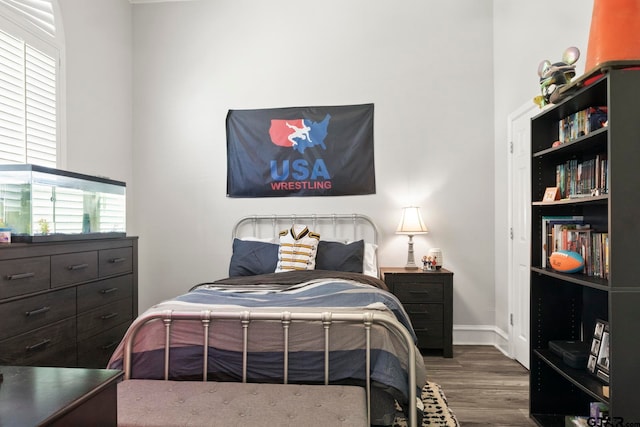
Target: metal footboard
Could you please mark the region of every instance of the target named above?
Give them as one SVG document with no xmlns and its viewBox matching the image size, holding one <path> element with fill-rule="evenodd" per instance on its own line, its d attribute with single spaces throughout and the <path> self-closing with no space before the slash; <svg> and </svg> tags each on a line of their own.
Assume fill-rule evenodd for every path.
<svg viewBox="0 0 640 427">
<path fill-rule="evenodd" d="M 280 323 L 284 336 L 283 360 L 284 385 L 288 383 L 289 337 L 289 327 L 294 322 L 317 322 L 322 324 L 324 336 L 324 383 L 329 384 L 329 354 L 330 332 L 333 322 L 343 322 L 362 325 L 365 336 L 366 391 L 368 416 L 370 421 L 371 410 L 371 327 L 375 324 L 383 326 L 398 336 L 402 337 L 408 351 L 408 423 L 410 427 L 417 427 L 416 400 L 415 355 L 413 338 L 404 326 L 391 316 L 373 312 L 313 312 L 263 311 L 215 312 L 207 310 L 201 311 L 182 311 L 166 310 L 166 311 L 143 314 L 134 321 L 124 338 L 124 352 L 123 367 L 125 380 L 131 379 L 133 345 L 137 334 L 146 323 L 153 321 L 162 321 L 165 329 L 164 358 L 164 380 L 169 379 L 170 348 L 172 323 L 179 321 L 201 321 L 203 336 L 203 381 L 207 381 L 208 363 L 209 333 L 211 322 L 218 320 L 237 320 L 242 328 L 243 338 L 242 371 L 242 381 L 247 382 L 248 329 L 253 321 L 275 321 L 274 325 Z"/>
</svg>

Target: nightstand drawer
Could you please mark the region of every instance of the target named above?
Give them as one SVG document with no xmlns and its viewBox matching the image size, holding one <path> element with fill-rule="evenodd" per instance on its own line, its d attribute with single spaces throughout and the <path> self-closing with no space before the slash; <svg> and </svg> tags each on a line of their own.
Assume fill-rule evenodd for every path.
<svg viewBox="0 0 640 427">
<path fill-rule="evenodd" d="M 410 317 L 412 322 L 415 327 L 415 322 L 420 321 L 442 321 L 444 313 L 444 308 L 442 304 L 422 304 L 404 303 L 403 305 L 407 313 Z"/>
<path fill-rule="evenodd" d="M 413 303 L 418 302 L 442 302 L 444 299 L 444 290 L 442 285 L 438 283 L 401 283 L 403 284 L 394 283 L 393 288 L 393 292 L 401 302 L 409 302 Z"/>
<path fill-rule="evenodd" d="M 443 348 L 444 342 L 444 328 L 442 322 L 427 322 L 423 324 L 414 325 L 414 330 L 418 339 L 418 344 L 419 348 L 432 349 L 438 349 Z"/>
</svg>

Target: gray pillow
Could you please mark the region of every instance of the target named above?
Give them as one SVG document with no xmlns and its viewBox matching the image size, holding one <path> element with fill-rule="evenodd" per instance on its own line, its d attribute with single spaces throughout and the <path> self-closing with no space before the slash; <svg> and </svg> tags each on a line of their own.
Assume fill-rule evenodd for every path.
<svg viewBox="0 0 640 427">
<path fill-rule="evenodd" d="M 316 264 L 315 268 L 319 270 L 328 270 L 348 272 L 363 273 L 364 241 L 360 240 L 352 243 L 346 244 L 339 242 L 323 241 L 321 240 L 318 245 L 316 257 Z"/>
<path fill-rule="evenodd" d="M 256 241 L 236 239 L 233 242 L 233 252 L 230 263 L 229 272 L 229 277 L 242 276 L 247 276 L 271 273 L 275 272 L 278 258 L 278 244 Z"/>
</svg>

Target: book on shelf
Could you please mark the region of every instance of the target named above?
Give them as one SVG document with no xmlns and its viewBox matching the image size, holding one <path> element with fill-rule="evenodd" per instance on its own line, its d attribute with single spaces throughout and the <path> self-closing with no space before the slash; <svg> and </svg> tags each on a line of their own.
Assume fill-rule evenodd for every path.
<svg viewBox="0 0 640 427">
<path fill-rule="evenodd" d="M 582 273 L 588 276 L 607 279 L 609 274 L 609 240 L 608 233 L 593 230 L 589 224 L 585 224 L 583 216 L 576 215 L 574 216 L 543 216 L 541 221 L 541 233 L 542 237 L 541 244 L 541 268 L 549 267 L 548 258 L 554 251 L 565 250 L 579 253 L 586 262 Z"/>
<path fill-rule="evenodd" d="M 554 230 L 557 225 L 568 224 L 583 224 L 583 216 L 543 216 L 542 219 L 541 229 L 542 233 L 542 255 L 541 264 L 542 268 L 546 268 L 548 259 L 551 253 L 556 250 L 555 239 L 555 234 Z"/>
<path fill-rule="evenodd" d="M 591 158 L 581 161 L 575 159 L 571 159 L 561 164 L 556 165 L 556 186 L 560 191 L 560 197 L 564 199 L 571 198 L 588 197 L 597 194 L 603 194 L 608 193 L 608 161 L 605 153 L 600 153 Z"/>
<path fill-rule="evenodd" d="M 562 143 L 567 143 L 596 130 L 601 128 L 607 124 L 607 107 L 591 107 L 572 114 L 564 118 L 559 121 L 559 136 L 558 140 Z"/>
</svg>

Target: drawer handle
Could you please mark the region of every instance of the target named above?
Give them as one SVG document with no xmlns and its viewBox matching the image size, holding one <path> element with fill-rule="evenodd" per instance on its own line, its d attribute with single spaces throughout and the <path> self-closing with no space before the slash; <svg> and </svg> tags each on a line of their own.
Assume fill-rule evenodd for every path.
<svg viewBox="0 0 640 427">
<path fill-rule="evenodd" d="M 104 294 L 108 294 L 114 292 L 115 292 L 119 289 L 116 287 L 113 288 L 103 289 L 98 292 L 104 295 Z"/>
<path fill-rule="evenodd" d="M 31 272 L 27 272 L 29 273 L 22 273 L 10 275 L 6 276 L 7 280 L 15 280 L 28 278 L 36 276 L 35 275 L 35 273 Z"/>
<path fill-rule="evenodd" d="M 406 312 L 410 315 L 428 315 L 431 313 L 427 310 L 417 311 L 413 311 L 409 310 Z"/>
<path fill-rule="evenodd" d="M 45 339 L 39 343 L 29 346 L 26 347 L 26 351 L 35 351 L 40 349 L 43 347 L 47 346 L 51 341 L 50 339 Z"/>
<path fill-rule="evenodd" d="M 50 307 L 46 306 L 45 306 L 38 309 L 30 311 L 25 312 L 25 314 L 27 317 L 31 316 L 45 313 L 49 311 L 50 311 Z"/>
<path fill-rule="evenodd" d="M 429 330 L 429 328 L 415 328 L 414 331 L 417 332 L 428 332 Z"/>
<path fill-rule="evenodd" d="M 67 269 L 72 271 L 77 270 L 85 269 L 89 267 L 89 264 L 85 263 L 81 264 L 67 266 Z"/>
<path fill-rule="evenodd" d="M 120 314 L 118 313 L 112 313 L 104 315 L 101 316 L 101 320 L 107 320 L 118 316 Z"/>
<path fill-rule="evenodd" d="M 109 259 L 109 263 L 120 263 L 126 261 L 126 258 L 121 257 L 119 258 L 115 258 Z"/>
<path fill-rule="evenodd" d="M 104 350 L 108 350 L 112 348 L 113 348 L 119 344 L 119 341 L 114 341 L 112 342 L 102 346 L 101 349 Z"/>
<path fill-rule="evenodd" d="M 423 295 L 428 295 L 430 292 L 426 290 L 420 290 L 418 291 L 409 291 L 410 294 Z"/>
</svg>

